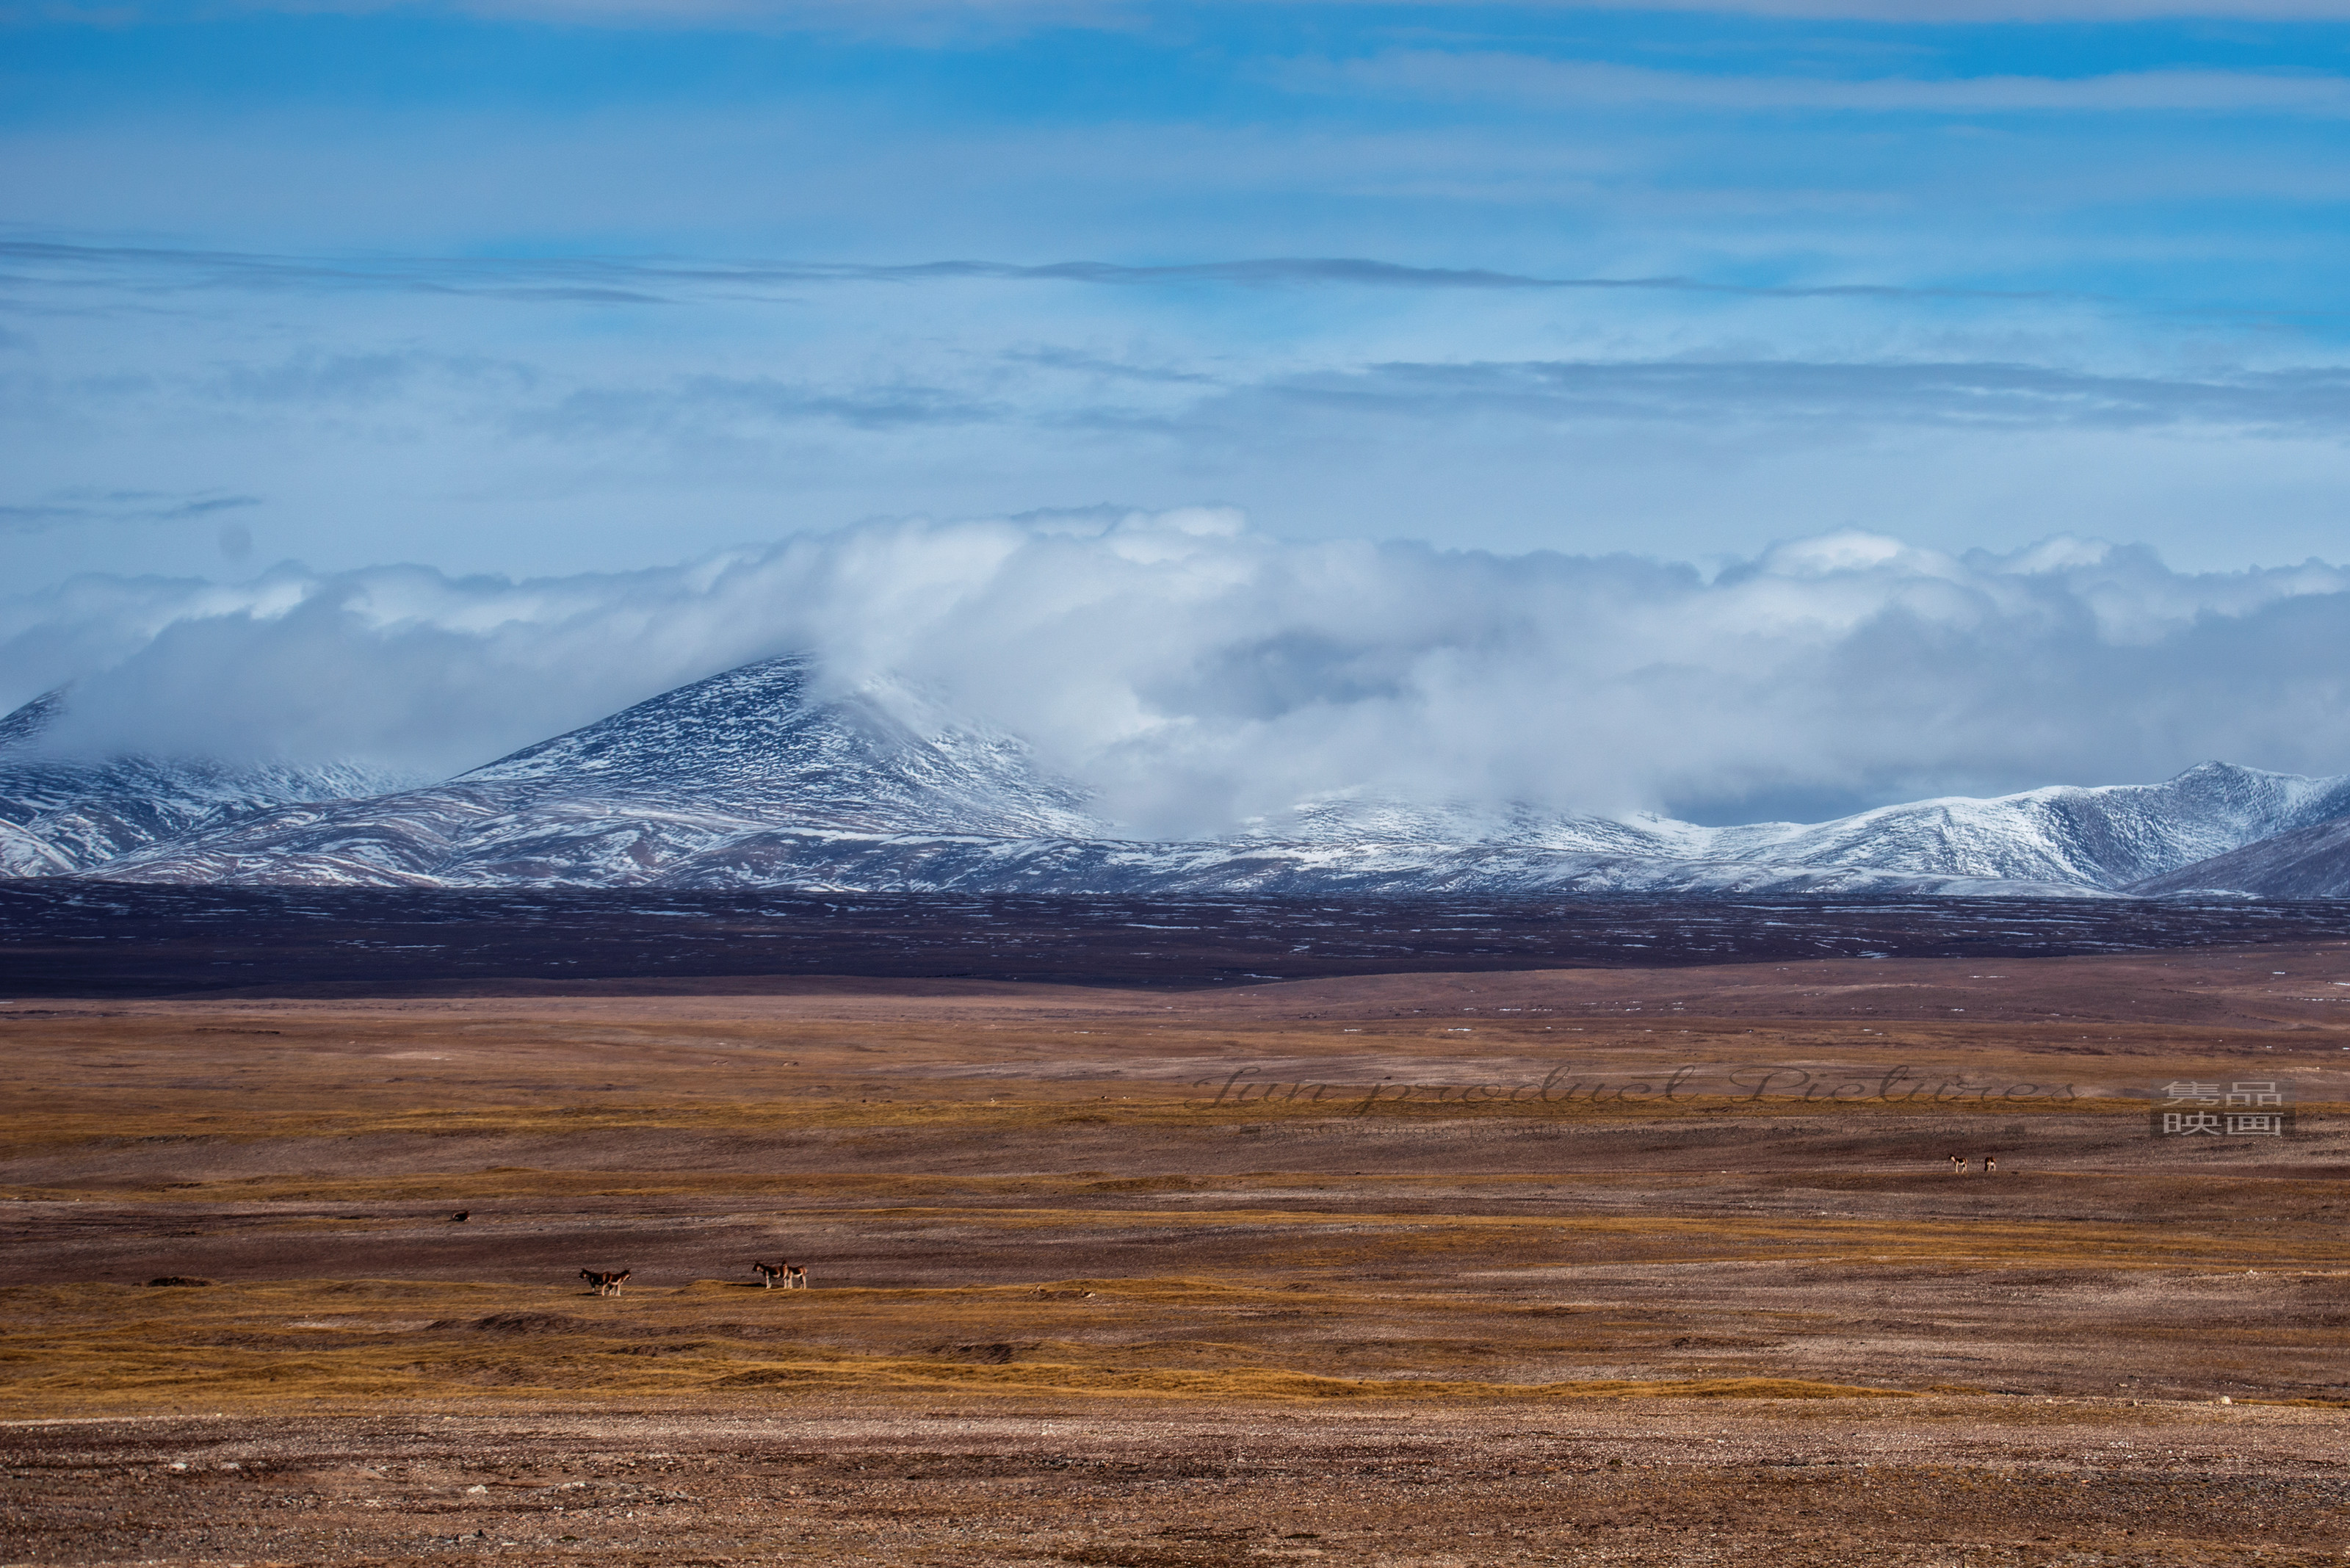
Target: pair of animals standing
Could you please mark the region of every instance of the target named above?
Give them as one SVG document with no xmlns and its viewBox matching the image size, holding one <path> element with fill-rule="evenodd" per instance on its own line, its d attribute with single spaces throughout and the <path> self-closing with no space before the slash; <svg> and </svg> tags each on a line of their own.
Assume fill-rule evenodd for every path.
<svg viewBox="0 0 2350 1568">
<path fill-rule="evenodd" d="M 754 1262 L 750 1267 L 762 1277 L 764 1288 L 774 1289 L 780 1281 L 785 1289 L 809 1287 L 805 1267 L 783 1262 Z M 632 1275 L 633 1270 L 602 1271 L 581 1269 L 580 1274 L 591 1286 L 598 1296 L 618 1296 L 625 1281 Z"/>
<path fill-rule="evenodd" d="M 1967 1174 L 1970 1172 L 1971 1167 L 1968 1158 L 1962 1155 L 1953 1154 L 1950 1158 L 1953 1174 Z M 1981 1161 L 1982 1173 L 1986 1175 L 1996 1174 L 1996 1160 L 1994 1156 L 1986 1155 Z"/>
</svg>

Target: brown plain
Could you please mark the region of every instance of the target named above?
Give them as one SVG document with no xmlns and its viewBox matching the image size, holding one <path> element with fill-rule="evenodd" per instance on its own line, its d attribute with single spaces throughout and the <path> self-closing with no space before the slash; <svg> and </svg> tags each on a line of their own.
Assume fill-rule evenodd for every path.
<svg viewBox="0 0 2350 1568">
<path fill-rule="evenodd" d="M 39 1563 L 547 1561 L 1177 1564 L 1259 1563 L 2338 1563 L 2350 1542 L 2350 948 L 2331 944 L 2073 959 L 1886 961 L 1355 978 L 1187 993 L 883 980 L 583 984 L 564 994 L 5 1003 L 4 1554 Z M 2293 1139 L 2151 1137 L 2147 1090 L 2174 1082 L 2282 1084 L 2301 1119 Z M 752 1259 L 806 1263 L 814 1290 L 762 1290 Z M 634 1270 L 623 1297 L 592 1295 L 581 1270 Z"/>
</svg>

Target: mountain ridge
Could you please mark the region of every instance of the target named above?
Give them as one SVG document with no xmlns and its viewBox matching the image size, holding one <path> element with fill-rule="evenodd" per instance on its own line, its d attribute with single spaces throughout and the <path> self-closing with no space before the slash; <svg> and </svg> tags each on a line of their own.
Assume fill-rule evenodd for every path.
<svg viewBox="0 0 2350 1568">
<path fill-rule="evenodd" d="M 31 877 L 81 874 L 136 851 L 292 802 L 372 796 L 399 783 L 397 774 L 359 764 L 240 763 L 203 758 L 168 759 L 135 754 L 95 760 L 42 753 L 41 743 L 65 712 L 70 694 L 57 688 L 0 717 L 0 877 Z"/>
<path fill-rule="evenodd" d="M 1195 895 L 1639 893 L 2100 897 L 2161 889 L 2196 867 L 2350 815 L 2350 778 L 2313 779 L 2207 762 L 2158 784 L 2040 788 L 1992 798 L 1950 797 L 1889 805 L 1825 823 L 1702 826 L 1658 816 L 1596 817 L 1523 806 L 1422 805 L 1354 793 L 1321 796 L 1222 838 L 1168 842 L 1134 838 L 1091 813 L 1082 789 L 1045 771 L 1023 741 L 948 713 L 919 692 L 888 680 L 829 691 L 812 658 L 793 654 L 721 671 L 425 787 L 350 792 L 364 771 L 245 769 L 135 758 L 96 763 L 8 763 L 56 712 L 55 693 L 0 720 L 0 875 L 82 875 L 126 881 L 436 888 L 541 886 Z M 40 766 L 83 770 L 38 778 Z"/>
</svg>

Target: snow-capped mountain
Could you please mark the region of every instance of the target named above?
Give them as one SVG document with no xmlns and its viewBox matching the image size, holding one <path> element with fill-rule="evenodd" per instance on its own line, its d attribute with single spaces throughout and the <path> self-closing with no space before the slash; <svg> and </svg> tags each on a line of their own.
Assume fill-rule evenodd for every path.
<svg viewBox="0 0 2350 1568">
<path fill-rule="evenodd" d="M 82 858 L 23 859 L 18 875 L 69 871 L 146 881 L 461 887 L 544 885 L 1103 894 L 1922 893 L 2084 896 L 2150 888 L 2184 868 L 2350 815 L 2350 779 L 2314 780 L 2208 763 L 2159 784 L 2047 787 L 1991 800 L 1951 798 L 1888 806 L 1830 823 L 1706 827 L 1652 815 L 1616 819 L 1514 808 L 1419 805 L 1363 797 L 1326 796 L 1222 840 L 1135 841 L 1088 813 L 1082 790 L 1045 774 L 1020 741 L 955 719 L 889 683 L 827 692 L 806 658 L 759 662 L 682 687 L 433 786 L 354 799 L 249 793 L 194 813 L 188 774 L 120 844 L 91 835 Z M 137 791 L 130 775 L 60 784 L 103 794 L 124 817 Z M 45 821 L 98 810 L 78 795 Z"/>
<path fill-rule="evenodd" d="M 984 844 L 1103 837 L 1113 830 L 1082 811 L 1082 793 L 1037 771 L 1020 742 L 929 712 L 915 694 L 882 684 L 832 697 L 816 693 L 812 660 L 786 657 L 755 663 L 678 689 L 433 786 L 359 802 L 285 807 L 120 858 L 102 875 L 135 880 L 434 886 L 699 884 L 693 867 L 704 856 L 774 868 L 759 885 L 850 887 L 830 867 L 840 857 L 871 866 L 868 845 L 912 832 Z M 745 874 L 734 869 L 708 879 L 738 884 Z"/>
<path fill-rule="evenodd" d="M 286 804 L 374 795 L 400 781 L 380 770 L 353 765 L 235 764 L 203 759 L 165 759 L 134 754 L 97 761 L 42 755 L 40 743 L 64 711 L 64 694 L 52 691 L 0 718 L 0 877 L 36 877 L 85 871 L 135 850 Z"/>
<path fill-rule="evenodd" d="M 929 829 L 997 836 L 1077 836 L 1106 831 L 1105 825 L 1085 813 L 1082 791 L 1040 774 L 1023 742 L 957 722 L 905 688 L 878 681 L 848 694 L 819 695 L 814 659 L 788 657 L 754 663 L 661 694 L 601 721 L 517 752 L 452 780 L 458 786 L 515 786 L 539 801 L 561 798 L 628 799 L 803 825 L 887 832 L 915 822 Z"/>
<path fill-rule="evenodd" d="M 1365 874 L 1396 855 L 1446 878 L 1443 890 L 1471 890 L 1510 877 L 1526 890 L 1724 891 L 2111 892 L 2265 837 L 2350 813 L 2350 779 L 2314 780 L 2212 763 L 2201 764 L 2159 784 L 2047 787 L 1992 799 L 1952 797 L 1884 807 L 1820 825 L 1765 824 L 1711 828 L 1646 815 L 1622 820 L 1462 807 L 1449 811 L 1340 800 L 1319 801 L 1252 836 L 1261 853 L 1312 858 L 1324 867 L 1350 864 Z"/>
<path fill-rule="evenodd" d="M 2048 787 L 1991 799 L 1945 798 L 1884 807 L 1819 826 L 1773 825 L 1702 829 L 1707 857 L 2049 884 L 2116 891 L 2187 864 L 2282 832 L 2350 813 L 2350 778 L 2310 779 L 2207 762 L 2158 784 Z"/>
</svg>

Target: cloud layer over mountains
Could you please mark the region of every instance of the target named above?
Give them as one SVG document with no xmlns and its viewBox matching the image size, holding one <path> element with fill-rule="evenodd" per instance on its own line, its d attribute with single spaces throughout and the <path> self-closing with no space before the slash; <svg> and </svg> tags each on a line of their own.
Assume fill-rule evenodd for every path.
<svg viewBox="0 0 2350 1568">
<path fill-rule="evenodd" d="M 0 602 L 0 701 L 75 682 L 60 748 L 319 761 L 354 759 L 445 775 L 717 670 L 782 651 L 815 650 L 844 686 L 889 672 L 944 708 L 1027 736 L 1046 763 L 1102 792 L 1104 813 L 1151 836 L 1211 832 L 1320 792 L 1357 789 L 1426 800 L 1523 800 L 1590 812 L 1661 809 L 1707 821 L 1808 818 L 1936 794 L 2155 780 L 2209 757 L 2314 775 L 2350 771 L 2350 571 L 2322 564 L 2211 575 L 2172 572 L 2148 551 L 2060 539 L 2013 555 L 1944 554 L 1861 533 L 1800 539 L 1716 573 L 1643 558 L 1444 552 L 1421 544 L 1271 539 L 1228 510 L 1092 512 L 986 521 L 879 523 L 646 571 L 515 581 L 391 566 L 324 575 L 282 566 L 241 585 L 88 576 L 56 590 Z"/>
</svg>

